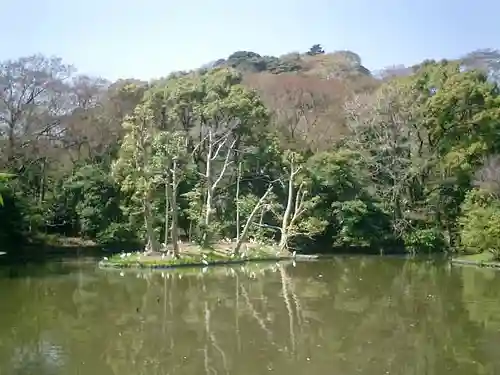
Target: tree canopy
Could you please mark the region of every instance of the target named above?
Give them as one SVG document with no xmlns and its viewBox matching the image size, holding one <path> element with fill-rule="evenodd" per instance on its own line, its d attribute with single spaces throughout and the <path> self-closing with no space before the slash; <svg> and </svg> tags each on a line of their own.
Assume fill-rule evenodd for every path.
<svg viewBox="0 0 500 375">
<path fill-rule="evenodd" d="M 181 241 L 199 242 L 203 247 L 228 238 L 239 252 L 245 241 L 274 244 L 283 250 L 313 252 L 357 248 L 378 251 L 438 252 L 465 250 L 500 252 L 496 237 L 500 207 L 497 160 L 500 153 L 500 100 L 497 82 L 499 51 L 489 50 L 474 51 L 459 59 L 423 62 L 413 67 L 396 66 L 373 75 L 363 64 L 360 56 L 352 51 L 325 52 L 319 43 L 306 52 L 269 57 L 250 51 L 239 51 L 193 71 L 168 73 L 164 78 L 148 82 L 131 79 L 114 82 L 79 74 L 61 59 L 34 55 L 0 63 L 0 183 L 0 221 L 5 239 L 12 241 L 22 237 L 28 242 L 49 235 L 81 237 L 106 245 L 134 243 L 155 251 L 172 242 L 177 253 Z"/>
</svg>

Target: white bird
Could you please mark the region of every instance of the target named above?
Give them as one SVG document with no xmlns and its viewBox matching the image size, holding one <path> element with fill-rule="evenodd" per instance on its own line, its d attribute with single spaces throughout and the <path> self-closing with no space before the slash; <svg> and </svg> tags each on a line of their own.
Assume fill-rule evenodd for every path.
<svg viewBox="0 0 500 375">
<path fill-rule="evenodd" d="M 124 254 L 126 253 L 121 253 L 120 256 L 121 259 L 124 259 L 126 255 Z"/>
<path fill-rule="evenodd" d="M 296 255 L 296 251 L 293 251 L 292 256 L 293 257 L 297 256 Z"/>
<path fill-rule="evenodd" d="M 202 259 L 202 263 L 205 265 L 206 265 L 210 264 L 204 259 Z"/>
<path fill-rule="evenodd" d="M 107 261 L 109 259 L 107 257 L 103 257 L 103 260 Z"/>
<path fill-rule="evenodd" d="M 122 272 L 124 271 L 120 272 L 120 276 L 123 277 L 124 276 L 124 272 Z"/>
</svg>

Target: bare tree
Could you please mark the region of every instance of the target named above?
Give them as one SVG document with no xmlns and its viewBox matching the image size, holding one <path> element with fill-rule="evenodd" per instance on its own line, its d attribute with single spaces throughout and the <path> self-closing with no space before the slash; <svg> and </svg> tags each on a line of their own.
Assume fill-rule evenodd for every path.
<svg viewBox="0 0 500 375">
<path fill-rule="evenodd" d="M 246 222 L 240 235 L 238 229 L 237 242 L 234 248 L 234 254 L 238 255 L 242 245 L 246 239 L 249 230 L 251 226 L 254 222 L 255 217 L 260 209 L 265 203 L 267 198 L 271 193 L 273 188 L 273 184 L 270 184 L 266 191 L 255 205 Z M 239 218 L 237 224 L 239 226 Z"/>
<path fill-rule="evenodd" d="M 10 163 L 14 163 L 15 159 L 23 154 L 23 150 L 27 145 L 32 144 L 42 138 L 52 136 L 60 131 L 58 128 L 60 116 L 64 115 L 67 109 L 64 104 L 67 87 L 66 82 L 74 70 L 69 66 L 64 64 L 60 58 L 47 58 L 41 55 L 34 55 L 16 60 L 10 60 L 0 63 L 0 131 L 8 138 L 7 149 L 7 158 Z"/>
<path fill-rule="evenodd" d="M 204 224 L 205 228 L 203 236 L 203 242 L 206 247 L 210 240 L 209 228 L 214 210 L 213 203 L 215 192 L 220 182 L 225 176 L 228 166 L 232 163 L 231 159 L 231 155 L 234 150 L 234 147 L 237 140 L 235 139 L 231 141 L 231 132 L 226 132 L 217 134 L 212 128 L 209 127 L 207 137 L 207 150 L 205 170 L 205 190 L 206 195 L 205 202 L 205 211 Z M 220 170 L 216 174 L 213 162 L 214 163 L 224 150 L 225 154 Z"/>
<path fill-rule="evenodd" d="M 436 161 L 428 146 L 428 137 L 423 127 L 418 126 L 417 115 L 414 111 L 411 102 L 411 95 L 396 84 L 385 86 L 372 95 L 357 95 L 345 105 L 348 126 L 350 127 L 351 135 L 347 140 L 347 144 L 361 155 L 363 165 L 366 169 L 372 182 L 372 193 L 379 196 L 389 203 L 394 217 L 395 229 L 400 233 L 410 224 L 408 213 L 413 213 L 416 204 L 424 198 L 424 183 L 429 176 L 430 170 Z"/>
<path fill-rule="evenodd" d="M 304 231 L 298 231 L 298 222 L 306 212 L 309 207 L 306 203 L 306 199 L 308 198 L 308 192 L 303 181 L 297 185 L 298 175 L 303 168 L 298 159 L 298 155 L 294 153 L 290 153 L 288 160 L 289 164 L 287 172 L 287 203 L 282 218 L 280 232 L 281 230 L 281 237 L 279 245 L 280 250 L 282 251 L 288 248 L 289 241 L 294 237 L 301 234 L 308 234 Z"/>
<path fill-rule="evenodd" d="M 494 155 L 485 159 L 483 166 L 476 172 L 474 184 L 480 188 L 495 194 L 500 194 L 500 155 Z"/>
<path fill-rule="evenodd" d="M 257 75 L 250 75 L 245 79 L 248 85 L 258 90 L 264 101 L 272 111 L 275 122 L 279 128 L 280 135 L 287 146 L 301 149 L 310 148 L 315 151 L 328 149 L 336 141 L 343 137 L 346 129 L 344 125 L 343 103 L 348 95 L 344 84 L 336 79 L 328 80 L 313 76 L 302 76 L 294 74 L 283 74 L 279 75 L 267 74 L 259 74 Z"/>
</svg>

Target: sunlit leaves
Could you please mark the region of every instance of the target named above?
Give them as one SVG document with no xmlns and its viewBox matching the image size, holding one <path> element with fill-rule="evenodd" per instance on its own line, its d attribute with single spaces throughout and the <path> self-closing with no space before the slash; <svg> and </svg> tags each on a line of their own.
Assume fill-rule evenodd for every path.
<svg viewBox="0 0 500 375">
<path fill-rule="evenodd" d="M 0 173 L 0 188 L 3 181 L 4 182 L 14 177 L 15 177 L 15 175 L 7 173 Z M 3 206 L 4 204 L 3 196 L 1 195 L 1 191 L 0 194 L 0 206 Z"/>
</svg>

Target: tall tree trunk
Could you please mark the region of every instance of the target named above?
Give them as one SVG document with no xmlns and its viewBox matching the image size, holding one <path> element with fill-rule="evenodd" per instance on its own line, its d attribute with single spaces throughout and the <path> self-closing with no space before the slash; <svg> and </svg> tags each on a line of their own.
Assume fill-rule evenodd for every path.
<svg viewBox="0 0 500 375">
<path fill-rule="evenodd" d="M 242 245 L 246 238 L 249 229 L 254 220 L 254 218 L 256 215 L 259 209 L 265 201 L 267 197 L 270 193 L 272 190 L 272 186 L 271 184 L 265 193 L 256 204 L 247 220 L 245 225 L 241 234 L 242 235 L 238 237 L 237 242 L 234 249 L 234 254 L 239 254 L 240 249 Z"/>
<path fill-rule="evenodd" d="M 293 173 L 290 173 L 290 176 L 288 184 L 288 188 L 287 205 L 283 217 L 281 229 L 281 237 L 279 245 L 280 250 L 284 250 L 286 248 L 288 241 L 288 227 L 289 219 L 291 214 L 293 203 L 293 197 L 294 193 L 293 184 L 293 180 L 294 178 Z"/>
<path fill-rule="evenodd" d="M 150 201 L 151 195 L 149 191 L 144 197 L 143 204 L 147 238 L 146 252 L 157 252 L 160 250 L 160 246 L 155 236 L 153 225 L 153 214 Z"/>
<path fill-rule="evenodd" d="M 39 202 L 40 204 L 43 203 L 45 197 L 46 173 L 46 160 L 44 157 L 42 160 L 42 164 L 40 182 L 40 191 Z"/>
<path fill-rule="evenodd" d="M 179 258 L 179 249 L 178 228 L 178 220 L 177 197 L 177 190 L 178 186 L 177 177 L 177 160 L 174 159 L 173 163 L 171 196 L 172 216 L 171 236 L 172 240 L 174 256 Z"/>
<path fill-rule="evenodd" d="M 236 203 L 236 237 L 238 241 L 240 238 L 240 208 L 239 195 L 240 191 L 241 171 L 241 161 L 238 165 L 238 169 L 237 180 L 235 203 Z"/>
<path fill-rule="evenodd" d="M 203 247 L 208 247 L 210 241 L 209 236 L 209 229 L 212 207 L 212 189 L 211 168 L 212 154 L 213 148 L 211 132 L 209 134 L 209 140 L 208 151 L 207 155 L 205 176 L 206 182 L 206 190 L 205 213 L 204 224 L 205 226 L 202 239 Z"/>
<path fill-rule="evenodd" d="M 164 245 L 166 249 L 168 243 L 169 223 L 169 208 L 170 210 L 169 203 L 169 186 L 170 180 L 168 172 L 165 177 L 165 218 L 164 239 Z"/>
<path fill-rule="evenodd" d="M 228 138 L 223 139 L 218 142 L 213 141 L 212 133 L 209 131 L 209 143 L 206 164 L 206 171 L 205 175 L 206 183 L 206 194 L 207 192 L 205 208 L 205 225 L 203 237 L 203 243 L 204 247 L 208 246 L 211 240 L 211 231 L 209 227 L 211 223 L 211 219 L 213 211 L 212 205 L 215 192 L 218 185 L 224 176 L 228 166 L 231 162 L 230 159 L 236 140 L 233 141 L 227 148 L 226 154 L 222 168 L 217 177 L 218 178 L 213 179 L 212 163 L 218 156 L 220 152 L 227 144 Z M 214 150 L 217 145 L 217 148 Z"/>
</svg>

